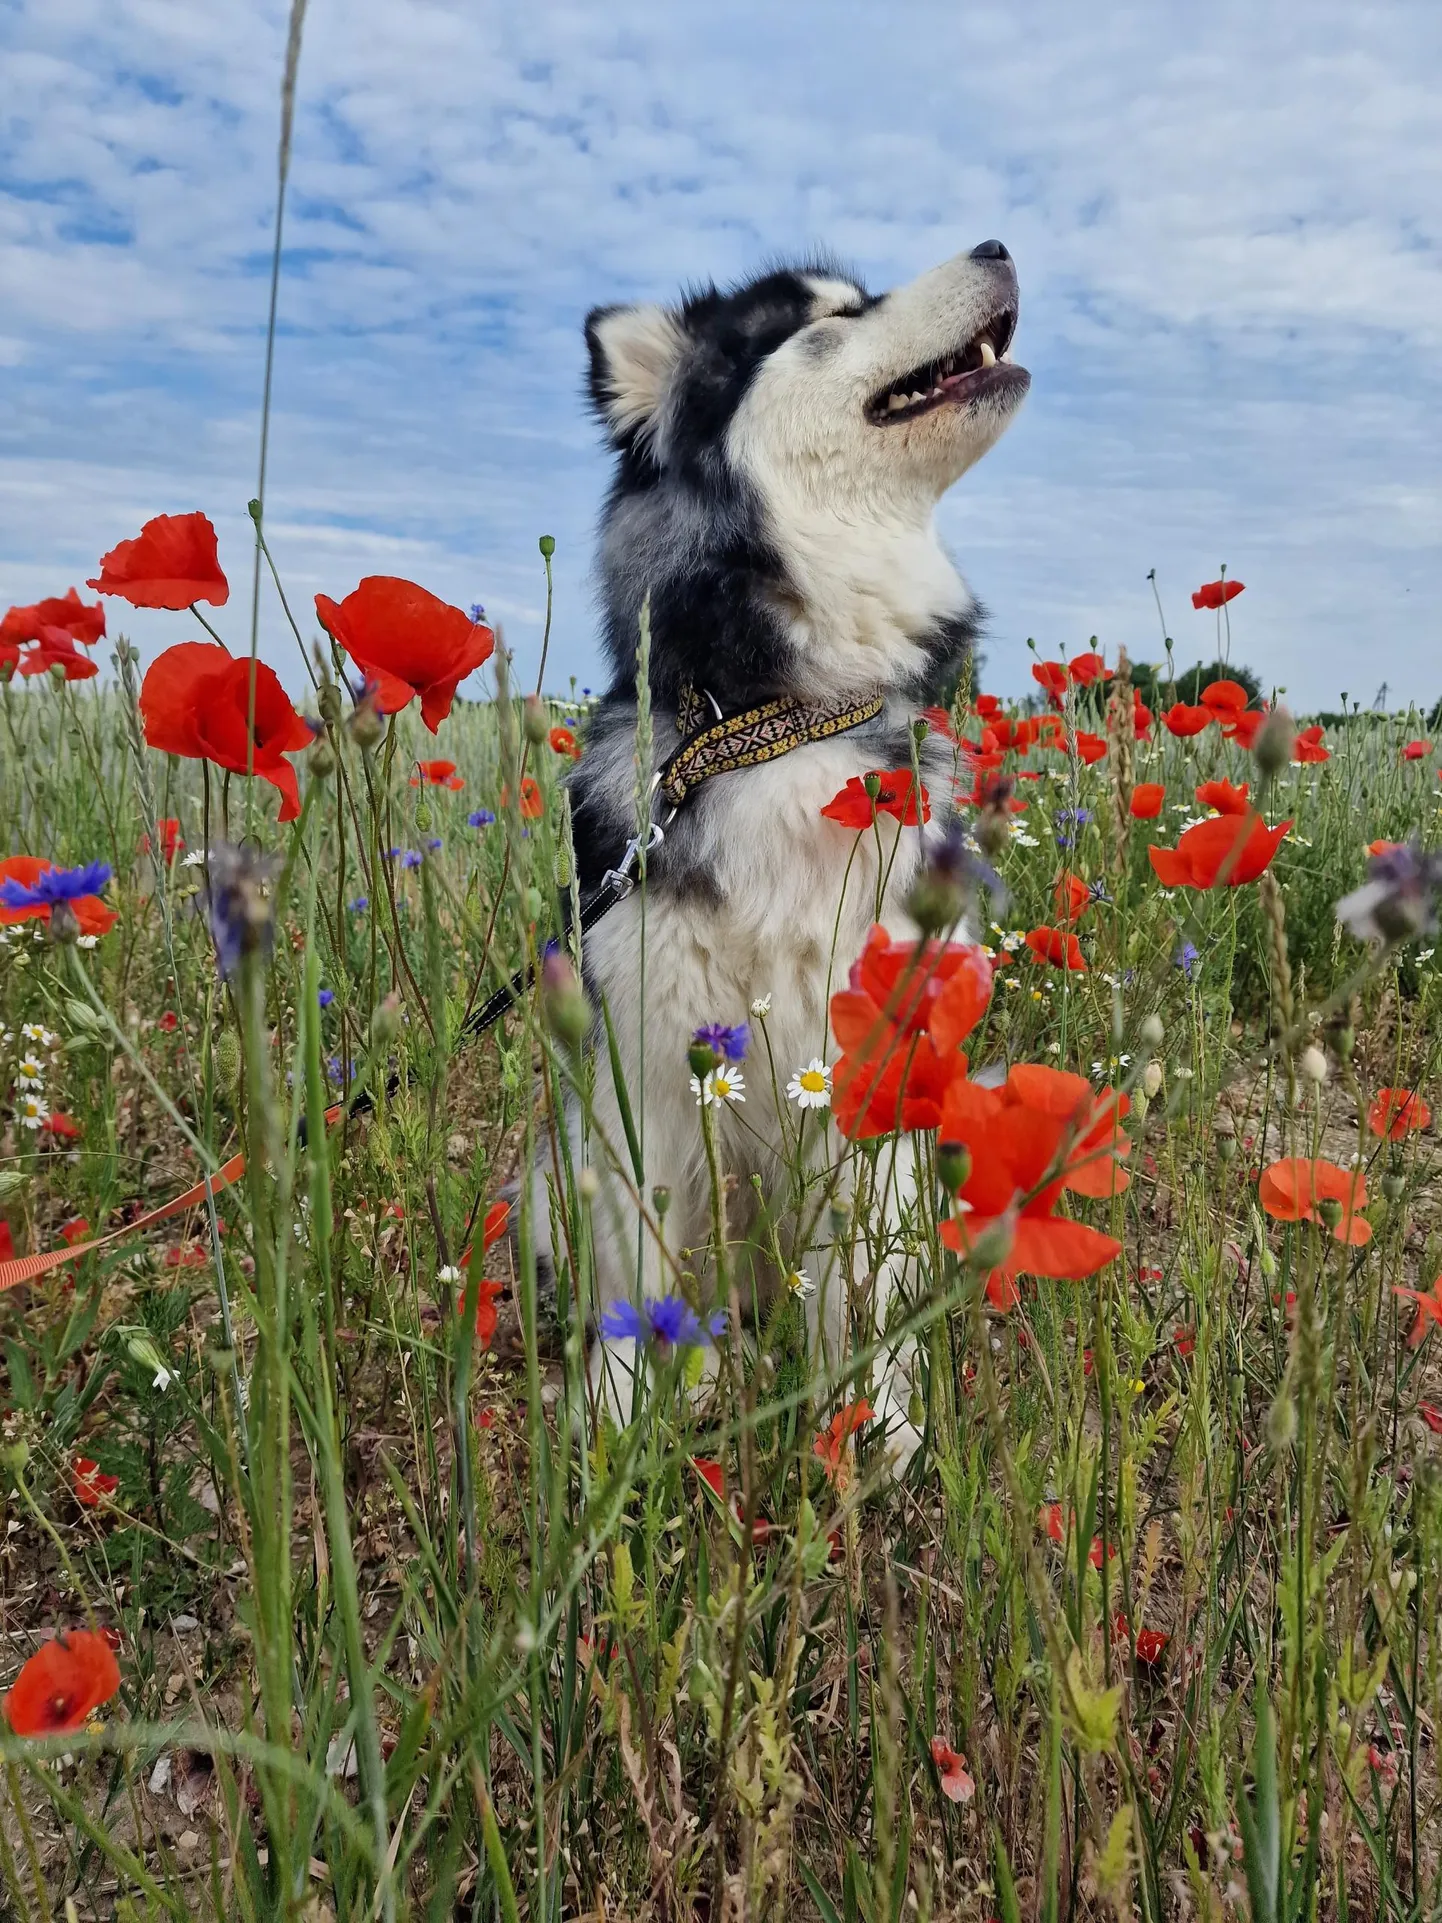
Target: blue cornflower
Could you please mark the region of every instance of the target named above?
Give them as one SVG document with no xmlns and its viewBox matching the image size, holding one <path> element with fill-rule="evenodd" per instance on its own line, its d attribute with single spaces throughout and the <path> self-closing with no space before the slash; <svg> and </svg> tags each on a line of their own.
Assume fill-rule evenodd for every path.
<svg viewBox="0 0 1442 1923">
<path fill-rule="evenodd" d="M 1200 961 L 1199 950 L 1190 942 L 1185 940 L 1173 958 L 1173 965 L 1182 971 L 1186 980 L 1191 983 Z"/>
<path fill-rule="evenodd" d="M 1068 848 L 1073 846 L 1081 829 L 1093 820 L 1092 811 L 1085 809 L 1060 809 L 1054 817 L 1055 837 L 1059 847 Z"/>
<path fill-rule="evenodd" d="M 347 904 L 348 910 L 352 913 L 360 914 L 365 912 L 369 906 L 369 898 L 363 895 L 356 898 Z"/>
<path fill-rule="evenodd" d="M 318 1004 L 322 1009 L 331 1005 L 335 998 L 333 990 L 323 987 L 318 990 Z"/>
<path fill-rule="evenodd" d="M 403 852 L 399 846 L 392 846 L 384 851 L 384 858 L 389 861 L 393 861 L 399 858 Z"/>
<path fill-rule="evenodd" d="M 1108 893 L 1105 879 L 1097 879 L 1087 885 L 1088 896 L 1090 904 L 1110 904 L 1112 899 Z"/>
<path fill-rule="evenodd" d="M 31 886 L 12 879 L 0 883 L 0 904 L 11 910 L 54 906 L 99 893 L 111 878 L 112 870 L 108 864 L 98 862 L 71 869 L 50 868 L 41 872 Z"/>
<path fill-rule="evenodd" d="M 602 1335 L 614 1339 L 632 1339 L 639 1345 L 651 1342 L 662 1350 L 707 1346 L 725 1330 L 726 1311 L 716 1311 L 703 1323 L 681 1296 L 667 1296 L 657 1299 L 646 1298 L 639 1307 L 630 1301 L 617 1301 L 604 1312 L 601 1324 Z"/>
<path fill-rule="evenodd" d="M 496 817 L 493 811 L 485 808 L 480 808 L 469 814 L 467 818 L 468 826 L 478 829 L 494 824 Z"/>
<path fill-rule="evenodd" d="M 484 605 L 478 602 L 470 605 L 469 612 L 473 626 L 485 623 L 486 617 Z"/>
<path fill-rule="evenodd" d="M 563 725 L 568 728 L 574 730 L 579 727 L 580 723 L 578 718 L 574 716 L 566 716 L 563 720 Z"/>
<path fill-rule="evenodd" d="M 332 1056 L 327 1059 L 327 1072 L 329 1080 L 338 1085 L 343 1085 L 354 1079 L 355 1063 L 351 1060 L 342 1061 L 338 1056 Z"/>
<path fill-rule="evenodd" d="M 418 851 L 406 849 L 399 854 L 400 864 L 403 869 L 415 869 L 422 865 L 423 857 Z"/>
<path fill-rule="evenodd" d="M 693 1032 L 692 1043 L 709 1047 L 718 1058 L 733 1062 L 741 1062 L 745 1057 L 749 1041 L 749 1025 L 744 1022 L 732 1026 L 716 1023 L 703 1025 Z"/>
<path fill-rule="evenodd" d="M 431 837 L 427 839 L 426 845 L 432 852 L 440 850 L 443 844 L 441 837 Z"/>
<path fill-rule="evenodd" d="M 282 865 L 279 857 L 262 854 L 251 847 L 220 843 L 209 851 L 207 870 L 208 884 L 208 916 L 222 976 L 231 977 L 247 954 L 268 960 L 273 943 L 273 905 L 269 887 Z"/>
</svg>

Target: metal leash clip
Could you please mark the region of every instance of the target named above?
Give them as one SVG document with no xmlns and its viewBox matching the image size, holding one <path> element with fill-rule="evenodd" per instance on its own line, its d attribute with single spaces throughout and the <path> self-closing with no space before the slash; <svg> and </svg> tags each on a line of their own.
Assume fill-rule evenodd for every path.
<svg viewBox="0 0 1442 1923">
<path fill-rule="evenodd" d="M 617 866 L 607 870 L 602 879 L 603 886 L 608 886 L 615 892 L 617 899 L 625 899 L 634 889 L 636 884 L 632 871 L 640 854 L 641 838 L 637 836 L 629 840 Z M 646 845 L 648 853 L 664 841 L 665 832 L 660 823 L 651 822 Z"/>
</svg>

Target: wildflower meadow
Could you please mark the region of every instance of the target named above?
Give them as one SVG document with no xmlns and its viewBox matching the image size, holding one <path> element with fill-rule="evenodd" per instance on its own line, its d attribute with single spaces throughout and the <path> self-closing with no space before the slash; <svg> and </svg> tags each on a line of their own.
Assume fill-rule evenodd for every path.
<svg viewBox="0 0 1442 1923">
<path fill-rule="evenodd" d="M 709 1011 L 683 1060 L 713 1203 L 706 1247 L 675 1248 L 646 1172 L 641 1108 L 572 1151 L 558 1116 L 588 1102 L 608 1016 L 587 997 L 565 773 L 586 752 L 587 698 L 553 690 L 484 620 L 406 581 L 373 577 L 293 614 L 294 652 L 282 672 L 252 656 L 209 521 L 202 512 L 155 518 L 103 556 L 88 588 L 10 610 L 0 628 L 0 1127 L 0 1910 L 18 1917 L 526 1917 L 1435 1918 L 1442 1903 L 1435 1746 L 1442 1546 L 1442 1231 L 1436 1196 L 1438 765 L 1421 718 L 1360 708 L 1304 726 L 1229 670 L 1239 581 L 1203 585 L 1156 668 L 1090 646 L 1034 665 L 1034 699 L 1010 708 L 969 680 L 916 724 L 950 743 L 960 820 L 941 832 L 917 764 L 853 781 L 824 811 L 842 846 L 921 832 L 929 854 L 908 915 L 836 963 L 828 1033 L 803 1061 L 772 1052 L 772 996 Z M 636 1357 L 630 1409 L 610 1414 L 588 1373 L 594 1224 L 605 1210 L 659 1247 L 664 1289 L 608 1308 L 603 1331 Z M 748 1117 L 774 1107 L 786 1153 L 785 1212 L 754 1208 Z M 176 639 L 143 665 L 123 635 L 126 607 L 171 609 Z M 910 1408 L 878 1413 L 878 1365 L 904 1339 L 916 1355 Z M 847 1352 L 829 1355 L 807 1333 L 816 1294 L 844 1300 Z M 877 1324 L 877 1274 L 903 1254 L 913 1277 Z M 640 838 L 652 771 L 643 697 L 635 750 Z M 548 1223 L 520 1175 L 541 1157 Z"/>
</svg>

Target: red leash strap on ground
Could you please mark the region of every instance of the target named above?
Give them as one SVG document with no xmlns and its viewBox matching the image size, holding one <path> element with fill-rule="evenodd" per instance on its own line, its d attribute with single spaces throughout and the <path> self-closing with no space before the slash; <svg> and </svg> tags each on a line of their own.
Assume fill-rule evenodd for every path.
<svg viewBox="0 0 1442 1923">
<path fill-rule="evenodd" d="M 222 1165 L 215 1175 L 196 1184 L 172 1200 L 101 1236 L 75 1245 L 11 1259 L 0 1263 L 0 1292 L 21 1284 L 33 1281 L 70 1261 L 192 1209 L 205 1199 L 208 1185 L 211 1194 L 218 1194 L 239 1179 L 245 1170 L 245 1156 L 238 1154 Z M 327 1110 L 324 1119 L 328 1126 L 343 1113 L 343 1104 Z"/>
</svg>

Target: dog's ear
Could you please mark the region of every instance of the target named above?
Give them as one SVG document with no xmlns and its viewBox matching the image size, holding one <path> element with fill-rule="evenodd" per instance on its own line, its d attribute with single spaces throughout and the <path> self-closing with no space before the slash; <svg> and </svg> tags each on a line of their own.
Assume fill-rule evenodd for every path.
<svg viewBox="0 0 1442 1923">
<path fill-rule="evenodd" d="M 596 307 L 587 318 L 585 332 L 590 355 L 590 389 L 594 406 L 617 445 L 654 436 L 668 389 L 687 344 L 687 334 L 677 314 L 657 304 L 645 304 Z"/>
</svg>

